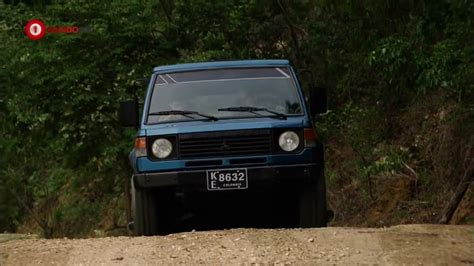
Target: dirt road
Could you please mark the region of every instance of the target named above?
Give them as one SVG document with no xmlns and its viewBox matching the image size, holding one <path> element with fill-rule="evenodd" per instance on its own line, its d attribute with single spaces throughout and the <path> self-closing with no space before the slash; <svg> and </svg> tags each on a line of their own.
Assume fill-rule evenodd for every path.
<svg viewBox="0 0 474 266">
<path fill-rule="evenodd" d="M 130 265 L 195 263 L 216 264 L 268 263 L 277 264 L 312 264 L 316 263 L 331 264 L 377 263 L 382 264 L 446 264 L 453 265 L 474 264 L 474 226 L 407 225 L 378 229 L 356 228 L 288 229 L 283 230 L 245 229 L 237 229 L 218 231 L 192 232 L 152 237 L 113 237 L 89 239 L 24 239 L 4 241 L 0 245 L 0 265 L 23 265 L 36 264 L 59 265 L 102 265 L 117 264 Z"/>
</svg>

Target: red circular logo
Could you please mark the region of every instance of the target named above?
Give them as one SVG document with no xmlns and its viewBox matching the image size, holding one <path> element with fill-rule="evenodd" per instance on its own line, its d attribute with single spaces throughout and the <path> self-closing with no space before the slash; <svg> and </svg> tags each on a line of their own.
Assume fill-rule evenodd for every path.
<svg viewBox="0 0 474 266">
<path fill-rule="evenodd" d="M 25 27 L 25 34 L 32 40 L 38 40 L 42 38 L 45 34 L 46 30 L 44 23 L 42 21 L 35 19 L 29 20 Z"/>
</svg>

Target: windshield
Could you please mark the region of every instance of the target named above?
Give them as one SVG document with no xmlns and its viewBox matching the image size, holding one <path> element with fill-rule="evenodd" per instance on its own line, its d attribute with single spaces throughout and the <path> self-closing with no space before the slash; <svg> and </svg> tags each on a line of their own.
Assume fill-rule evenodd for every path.
<svg viewBox="0 0 474 266">
<path fill-rule="evenodd" d="M 206 70 L 172 73 L 158 75 L 153 91 L 149 109 L 149 114 L 173 110 L 179 110 L 194 111 L 199 113 L 216 117 L 220 119 L 265 116 L 272 114 L 260 111 L 252 112 L 218 111 L 221 109 L 231 107 L 256 107 L 263 108 L 289 116 L 303 114 L 301 104 L 294 82 L 289 73 L 289 68 L 241 68 L 239 69 L 224 69 Z M 168 115 L 148 115 L 147 123 L 154 123 L 176 121 L 185 121 L 202 118 L 203 117 L 187 116 L 176 114 Z"/>
</svg>

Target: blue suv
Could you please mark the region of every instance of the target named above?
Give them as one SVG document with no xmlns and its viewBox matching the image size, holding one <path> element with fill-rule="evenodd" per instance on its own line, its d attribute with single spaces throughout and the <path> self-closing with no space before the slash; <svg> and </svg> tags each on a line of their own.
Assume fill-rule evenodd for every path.
<svg viewBox="0 0 474 266">
<path fill-rule="evenodd" d="M 139 120 L 138 100 L 121 102 L 120 115 L 122 126 L 135 126 L 138 130 L 134 147 L 129 156 L 134 172 L 131 182 L 133 229 L 137 235 L 152 235 L 173 232 L 174 228 L 201 213 L 213 214 L 217 217 L 227 216 L 237 213 L 235 218 L 246 216 L 252 219 L 260 214 L 271 219 L 272 223 L 278 227 L 317 227 L 326 226 L 327 218 L 323 146 L 315 135 L 312 116 L 326 111 L 326 93 L 324 89 L 311 87 L 305 96 L 295 71 L 287 60 L 245 60 L 171 65 L 154 68 L 148 87 L 142 114 Z M 245 213 L 250 208 L 257 209 L 252 213 Z"/>
</svg>

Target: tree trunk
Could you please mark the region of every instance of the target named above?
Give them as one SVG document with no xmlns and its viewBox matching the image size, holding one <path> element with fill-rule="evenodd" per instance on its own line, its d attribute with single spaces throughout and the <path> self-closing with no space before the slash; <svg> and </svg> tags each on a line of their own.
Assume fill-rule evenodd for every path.
<svg viewBox="0 0 474 266">
<path fill-rule="evenodd" d="M 472 171 L 466 171 L 465 175 L 457 187 L 456 191 L 455 192 L 450 201 L 443 212 L 441 219 L 439 221 L 440 224 L 448 224 L 462 199 L 469 186 L 473 180 L 474 175 L 473 175 Z"/>
</svg>

